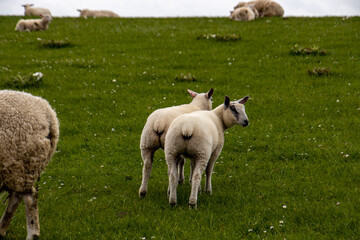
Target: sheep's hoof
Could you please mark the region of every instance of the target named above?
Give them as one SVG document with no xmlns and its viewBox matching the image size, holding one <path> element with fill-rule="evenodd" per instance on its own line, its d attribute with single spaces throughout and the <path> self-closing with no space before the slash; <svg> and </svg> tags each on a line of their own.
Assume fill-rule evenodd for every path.
<svg viewBox="0 0 360 240">
<path fill-rule="evenodd" d="M 145 197 L 146 195 L 146 191 L 140 191 L 139 194 L 140 197 Z"/>
<path fill-rule="evenodd" d="M 26 240 L 36 240 L 40 238 L 41 237 L 37 234 L 33 235 L 27 236 Z"/>
<path fill-rule="evenodd" d="M 1 240 L 4 236 L 5 238 L 6 233 L 6 230 L 2 229 L 0 231 L 0 238 Z"/>
<path fill-rule="evenodd" d="M 197 209 L 197 206 L 195 202 L 195 204 L 193 203 L 189 203 L 189 209 Z"/>
<path fill-rule="evenodd" d="M 184 181 L 184 179 L 182 179 L 178 181 L 178 183 L 179 185 L 183 185 Z"/>
<path fill-rule="evenodd" d="M 170 203 L 171 206 L 174 207 L 176 206 L 176 203 Z"/>
</svg>

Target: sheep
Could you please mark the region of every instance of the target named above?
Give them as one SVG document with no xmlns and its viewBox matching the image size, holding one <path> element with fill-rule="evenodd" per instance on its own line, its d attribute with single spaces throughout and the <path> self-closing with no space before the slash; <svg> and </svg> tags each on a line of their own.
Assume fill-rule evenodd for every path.
<svg viewBox="0 0 360 240">
<path fill-rule="evenodd" d="M 18 22 L 15 28 L 15 31 L 32 31 L 47 30 L 48 28 L 49 23 L 53 20 L 52 19 L 51 15 L 47 14 L 43 14 L 45 15 L 41 15 L 42 19 L 26 19 L 28 20 L 20 19 Z"/>
<path fill-rule="evenodd" d="M 36 7 L 31 7 L 35 4 L 23 4 L 25 5 L 21 5 L 25 8 L 25 12 L 24 15 L 27 16 L 40 16 L 46 14 L 52 15 L 49 9 Z"/>
<path fill-rule="evenodd" d="M 259 17 L 259 15 L 258 11 L 254 8 L 250 6 L 243 6 L 245 7 L 240 7 L 235 9 L 235 10 L 230 12 L 230 18 L 231 20 L 242 21 L 250 21 L 255 19 Z"/>
<path fill-rule="evenodd" d="M 78 9 L 76 10 L 80 12 L 80 17 L 85 17 L 83 18 L 91 17 L 95 17 L 93 18 L 100 17 L 112 17 L 116 18 L 120 17 L 119 15 L 111 11 L 105 10 L 92 10 L 86 9 L 80 10 L 82 9 Z"/>
<path fill-rule="evenodd" d="M 259 17 L 267 17 L 278 16 L 283 17 L 284 13 L 284 11 L 280 4 L 274 1 L 268 0 L 257 0 L 253 1 L 245 2 L 240 2 L 234 7 L 234 11 L 238 8 L 249 6 L 252 6 L 252 8 L 257 10 L 259 15 Z"/>
<path fill-rule="evenodd" d="M 164 149 L 165 143 L 165 138 L 169 127 L 172 121 L 177 117 L 182 114 L 188 113 L 201 110 L 212 110 L 212 100 L 213 90 L 212 88 L 206 93 L 197 93 L 191 90 L 187 90 L 193 99 L 190 103 L 156 110 L 150 114 L 144 127 L 141 136 L 140 146 L 143 163 L 142 182 L 139 191 L 139 197 L 145 197 L 146 195 L 148 186 L 148 182 L 151 172 L 154 153 L 160 148 Z M 179 180 L 181 184 L 184 180 L 184 174 L 183 170 L 184 160 L 178 164 L 180 165 L 179 172 Z"/>
<path fill-rule="evenodd" d="M 0 236 L 4 237 L 7 229 L 20 202 L 23 199 L 25 206 L 27 222 L 27 239 L 31 239 L 40 235 L 40 229 L 38 207 L 38 193 L 34 186 L 40 175 L 48 164 L 55 151 L 59 136 L 59 125 L 56 114 L 47 101 L 41 98 L 22 92 L 7 90 L 1 90 L 0 95 L 0 191 L 7 191 L 9 200 L 8 205 L 0 221 Z"/>
<path fill-rule="evenodd" d="M 199 111 L 182 115 L 175 119 L 170 126 L 165 141 L 165 156 L 168 167 L 169 183 L 168 193 L 169 195 L 169 202 L 172 206 L 176 205 L 177 172 L 178 163 L 182 158 L 186 157 L 191 159 L 192 172 L 191 175 L 191 183 L 192 187 L 189 202 L 189 206 L 196 208 L 198 191 L 199 191 L 202 174 L 206 168 L 206 175 L 205 192 L 212 193 L 211 178 L 212 171 L 216 160 L 220 154 L 224 143 L 224 134 L 225 130 L 237 124 L 247 127 L 249 123 L 248 117 L 245 112 L 244 104 L 249 98 L 248 96 L 236 101 L 231 101 L 226 95 L 224 103 L 211 111 Z"/>
</svg>

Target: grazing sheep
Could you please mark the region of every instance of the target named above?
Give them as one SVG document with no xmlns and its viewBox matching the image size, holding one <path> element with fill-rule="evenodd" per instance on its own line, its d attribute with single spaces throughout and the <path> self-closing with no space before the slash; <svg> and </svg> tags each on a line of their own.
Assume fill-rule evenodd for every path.
<svg viewBox="0 0 360 240">
<path fill-rule="evenodd" d="M 249 6 L 247 6 L 243 7 L 237 8 L 233 11 L 231 11 L 230 18 L 231 20 L 240 21 L 249 21 L 254 20 L 254 19 L 259 17 L 259 15 L 256 9 L 254 7 L 254 9 Z"/>
<path fill-rule="evenodd" d="M 244 2 L 239 2 L 234 8 L 235 11 L 238 8 L 249 6 L 250 6 L 258 11 L 259 17 L 267 17 L 278 16 L 283 17 L 284 13 L 284 11 L 280 4 L 274 1 L 268 0 L 258 0 L 254 1 Z"/>
<path fill-rule="evenodd" d="M 38 207 L 38 194 L 34 185 L 49 162 L 55 151 L 59 135 L 59 124 L 55 113 L 47 101 L 39 97 L 35 97 L 27 93 L 15 91 L 3 90 L 0 93 L 0 191 L 7 191 L 9 194 L 9 202 L 0 222 L 0 236 L 5 236 L 6 231 L 21 200 L 23 199 L 25 206 L 27 221 L 27 239 L 31 239 L 40 235 L 40 229 Z"/>
<path fill-rule="evenodd" d="M 206 168 L 206 175 L 205 192 L 212 193 L 211 176 L 214 164 L 221 152 L 224 142 L 224 134 L 225 130 L 237 124 L 247 127 L 249 123 L 248 117 L 245 112 L 245 108 L 243 104 L 248 100 L 248 96 L 236 101 L 230 102 L 229 97 L 225 96 L 225 102 L 212 111 L 199 111 L 182 115 L 175 119 L 170 126 L 165 141 L 165 157 L 168 165 L 169 183 L 169 201 L 171 205 L 176 205 L 176 189 L 178 182 L 177 169 L 179 161 L 181 161 L 183 157 L 187 157 L 191 159 L 192 171 L 191 181 L 192 187 L 189 201 L 189 205 L 196 208 L 198 191 L 199 191 L 202 174 Z"/>
<path fill-rule="evenodd" d="M 32 31 L 47 30 L 48 28 L 49 23 L 53 20 L 52 19 L 51 15 L 47 14 L 43 14 L 45 15 L 41 15 L 42 19 L 26 19 L 28 20 L 20 19 L 18 22 L 15 28 L 15 31 Z"/>
<path fill-rule="evenodd" d="M 164 149 L 165 143 L 165 137 L 171 123 L 174 119 L 182 114 L 188 113 L 201 110 L 212 110 L 212 101 L 213 89 L 211 89 L 206 93 L 199 94 L 193 91 L 187 90 L 193 99 L 191 103 L 182 105 L 159 109 L 150 114 L 144 127 L 141 136 L 140 147 L 144 165 L 143 164 L 142 182 L 139 191 L 140 197 L 144 197 L 147 192 L 148 182 L 151 172 L 154 153 L 160 148 Z M 184 182 L 184 174 L 183 169 L 184 161 L 181 161 L 179 171 L 179 181 Z"/>
<path fill-rule="evenodd" d="M 76 10 L 80 12 L 80 17 L 85 17 L 83 18 L 91 17 L 95 17 L 93 18 L 100 17 L 111 17 L 116 18 L 120 17 L 119 15 L 111 11 L 105 10 L 94 10 L 84 9 L 82 10 L 78 9 Z"/>
<path fill-rule="evenodd" d="M 49 9 L 44 8 L 32 7 L 34 4 L 23 4 L 25 5 L 21 5 L 25 8 L 25 16 L 40 16 L 46 14 L 52 15 L 51 14 L 51 13 Z"/>
</svg>

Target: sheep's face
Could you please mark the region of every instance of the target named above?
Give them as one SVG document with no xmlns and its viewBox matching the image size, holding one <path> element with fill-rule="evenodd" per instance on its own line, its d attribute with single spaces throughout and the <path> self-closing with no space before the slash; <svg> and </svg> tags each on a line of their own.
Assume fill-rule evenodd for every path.
<svg viewBox="0 0 360 240">
<path fill-rule="evenodd" d="M 230 127 L 231 125 L 238 124 L 243 126 L 244 127 L 248 126 L 249 122 L 249 120 L 246 114 L 244 103 L 250 98 L 247 96 L 243 98 L 236 101 L 229 102 L 231 101 L 230 100 L 227 96 L 225 99 L 225 104 L 224 102 L 225 110 L 225 121 L 226 125 Z"/>
<path fill-rule="evenodd" d="M 247 21 L 254 20 L 255 16 L 254 12 L 248 7 L 241 7 L 240 10 L 239 15 L 240 13 L 240 20 Z"/>
<path fill-rule="evenodd" d="M 50 14 L 43 14 L 45 15 L 41 15 L 41 16 L 45 21 L 50 22 L 52 21 L 52 18 Z"/>
<path fill-rule="evenodd" d="M 200 94 L 188 89 L 189 94 L 194 98 L 191 104 L 195 104 L 203 110 L 211 110 L 212 108 L 212 100 L 213 90 L 212 88 L 206 93 L 200 93 Z"/>
</svg>

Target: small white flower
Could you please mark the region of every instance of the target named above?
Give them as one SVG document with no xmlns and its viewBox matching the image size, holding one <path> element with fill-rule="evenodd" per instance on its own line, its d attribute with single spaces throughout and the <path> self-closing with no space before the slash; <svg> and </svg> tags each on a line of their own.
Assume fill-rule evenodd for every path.
<svg viewBox="0 0 360 240">
<path fill-rule="evenodd" d="M 338 102 L 339 102 L 339 98 L 338 100 L 335 101 Z"/>
<path fill-rule="evenodd" d="M 270 226 L 270 229 L 274 229 L 274 226 Z"/>
<path fill-rule="evenodd" d="M 340 205 L 340 202 L 337 202 L 336 205 Z"/>
<path fill-rule="evenodd" d="M 116 131 L 114 130 L 116 129 L 112 128 L 112 132 Z"/>
<path fill-rule="evenodd" d="M 285 222 L 282 220 L 280 220 L 279 223 L 282 224 Z"/>
<path fill-rule="evenodd" d="M 114 79 L 113 78 L 112 82 L 116 82 L 118 80 Z"/>
<path fill-rule="evenodd" d="M 253 230 L 254 229 L 249 229 L 248 232 L 252 232 Z"/>
<path fill-rule="evenodd" d="M 285 205 L 281 206 L 285 209 L 288 207 Z"/>
</svg>

